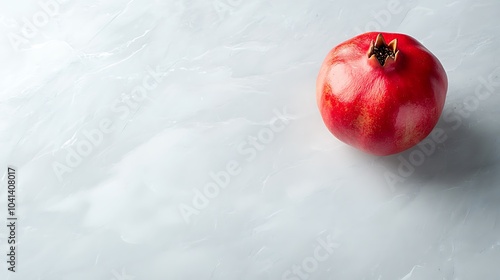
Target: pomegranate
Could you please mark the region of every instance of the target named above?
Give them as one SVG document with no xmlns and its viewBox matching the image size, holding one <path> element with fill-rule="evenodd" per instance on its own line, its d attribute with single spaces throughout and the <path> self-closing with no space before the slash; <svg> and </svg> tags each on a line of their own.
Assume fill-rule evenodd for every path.
<svg viewBox="0 0 500 280">
<path fill-rule="evenodd" d="M 332 134 L 340 140 L 365 152 L 377 155 L 388 155 L 398 153 L 415 146 L 429 134 L 435 126 L 443 110 L 448 84 L 445 70 L 437 58 L 414 38 L 404 34 L 377 32 L 368 32 L 350 39 L 333 48 L 328 54 L 321 67 L 316 85 L 317 103 L 324 122 Z"/>
</svg>

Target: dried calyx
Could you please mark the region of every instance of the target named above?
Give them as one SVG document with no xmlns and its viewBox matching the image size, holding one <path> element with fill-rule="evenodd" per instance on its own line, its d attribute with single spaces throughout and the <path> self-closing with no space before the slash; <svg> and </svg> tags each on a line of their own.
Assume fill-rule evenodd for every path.
<svg viewBox="0 0 500 280">
<path fill-rule="evenodd" d="M 374 60 L 372 59 L 376 59 L 381 66 L 383 66 L 395 61 L 396 61 L 399 51 L 397 48 L 397 39 L 393 40 L 387 45 L 381 33 L 377 35 L 376 42 L 372 41 L 368 53 L 368 58 Z"/>
</svg>

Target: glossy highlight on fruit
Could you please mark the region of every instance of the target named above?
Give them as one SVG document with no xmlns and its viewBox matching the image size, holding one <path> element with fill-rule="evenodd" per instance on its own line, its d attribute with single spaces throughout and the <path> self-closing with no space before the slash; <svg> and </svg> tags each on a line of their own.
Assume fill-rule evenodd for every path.
<svg viewBox="0 0 500 280">
<path fill-rule="evenodd" d="M 377 155 L 388 155 L 401 152 L 416 145 L 430 133 L 438 121 L 444 106 L 448 84 L 445 70 L 437 58 L 414 38 L 404 34 L 377 32 L 369 32 L 357 36 L 338 45 L 329 52 L 321 67 L 316 86 L 317 103 L 324 122 L 332 134 L 340 140 L 365 152 Z"/>
</svg>

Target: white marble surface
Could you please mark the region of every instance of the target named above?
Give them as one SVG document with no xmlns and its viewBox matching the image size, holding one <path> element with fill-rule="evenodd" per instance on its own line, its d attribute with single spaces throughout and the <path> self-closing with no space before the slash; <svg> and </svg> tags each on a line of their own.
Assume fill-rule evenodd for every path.
<svg viewBox="0 0 500 280">
<path fill-rule="evenodd" d="M 17 261 L 15 274 L 7 270 L 7 227 L 0 228 L 0 279 L 90 280 L 218 279 L 275 279 L 476 280 L 500 279 L 500 109 L 500 60 L 497 53 L 500 42 L 500 2 L 493 0 L 338 1 L 146 0 L 81 1 L 31 0 L 0 2 L 0 147 L 2 183 L 0 195 L 0 219 L 7 219 L 7 164 L 17 167 Z M 444 115 L 436 128 L 447 138 L 439 143 L 429 138 L 426 155 L 417 147 L 399 155 L 378 158 L 358 152 L 335 139 L 323 125 L 315 102 L 315 79 L 323 58 L 333 46 L 363 31 L 378 29 L 406 33 L 418 39 L 440 59 L 448 73 L 449 88 Z"/>
</svg>

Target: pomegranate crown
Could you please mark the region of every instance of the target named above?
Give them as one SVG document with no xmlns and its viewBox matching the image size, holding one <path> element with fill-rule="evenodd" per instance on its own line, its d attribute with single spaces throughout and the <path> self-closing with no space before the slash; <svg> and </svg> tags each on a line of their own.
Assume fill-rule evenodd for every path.
<svg viewBox="0 0 500 280">
<path fill-rule="evenodd" d="M 397 49 L 397 39 L 393 39 L 389 44 L 386 43 L 384 38 L 380 32 L 377 36 L 375 41 L 371 41 L 369 50 L 368 55 L 369 60 L 376 60 L 380 66 L 388 65 L 393 63 L 397 60 L 399 52 Z"/>
</svg>

